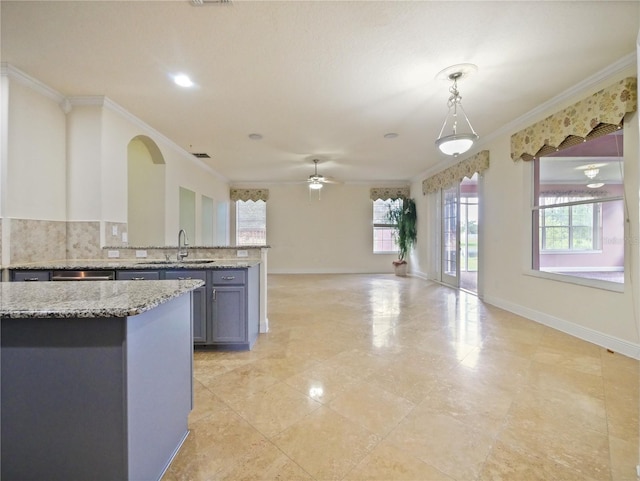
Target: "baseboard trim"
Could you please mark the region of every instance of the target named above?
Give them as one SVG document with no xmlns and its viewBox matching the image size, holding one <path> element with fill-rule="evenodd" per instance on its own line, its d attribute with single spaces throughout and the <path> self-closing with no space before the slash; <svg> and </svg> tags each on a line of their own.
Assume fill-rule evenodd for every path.
<svg viewBox="0 0 640 481">
<path fill-rule="evenodd" d="M 603 333 L 548 314 L 497 298 L 486 295 L 482 301 L 547 326 L 602 347 L 635 359 L 640 360 L 640 345 L 611 336 Z"/>
<path fill-rule="evenodd" d="M 331 268 L 321 268 L 299 269 L 278 269 L 280 268 L 273 269 L 269 267 L 268 270 L 268 275 L 271 274 L 387 274 L 394 275 L 392 266 L 388 271 L 370 271 L 349 269 Z"/>
</svg>

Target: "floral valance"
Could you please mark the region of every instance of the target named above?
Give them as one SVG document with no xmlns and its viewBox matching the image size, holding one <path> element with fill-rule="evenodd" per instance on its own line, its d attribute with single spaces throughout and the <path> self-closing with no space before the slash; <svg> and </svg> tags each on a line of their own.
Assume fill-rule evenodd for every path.
<svg viewBox="0 0 640 481">
<path fill-rule="evenodd" d="M 400 198 L 410 198 L 410 188 L 407 186 L 403 187 L 375 187 L 370 189 L 370 196 L 371 200 L 375 201 L 379 199 L 381 200 L 385 200 L 389 199 L 394 200 Z"/>
<path fill-rule="evenodd" d="M 255 202 L 261 200 L 266 202 L 269 197 L 269 189 L 230 189 L 230 197 L 231 201 L 235 202 L 239 200 L 246 201 L 250 200 Z"/>
<path fill-rule="evenodd" d="M 637 78 L 629 77 L 614 84 L 522 130 L 511 137 L 511 156 L 514 161 L 521 159 L 528 161 L 540 156 L 571 146 L 588 139 L 611 133 L 620 127 L 626 113 L 635 112 L 637 108 Z"/>
<path fill-rule="evenodd" d="M 488 169 L 490 163 L 488 150 L 484 150 L 428 178 L 423 181 L 423 194 L 432 193 L 452 186 L 462 181 L 465 177 L 470 178 L 476 173 L 481 173 Z"/>
</svg>

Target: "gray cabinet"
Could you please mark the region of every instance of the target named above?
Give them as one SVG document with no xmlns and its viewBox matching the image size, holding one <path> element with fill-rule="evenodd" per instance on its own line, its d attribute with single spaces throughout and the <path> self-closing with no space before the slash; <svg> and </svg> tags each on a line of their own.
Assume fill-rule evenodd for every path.
<svg viewBox="0 0 640 481">
<path fill-rule="evenodd" d="M 244 285 L 234 286 L 223 286 L 213 285 L 212 301 L 212 330 L 211 343 L 246 343 L 246 289 Z"/>
<path fill-rule="evenodd" d="M 140 271 L 120 270 L 116 272 L 116 280 L 160 280 L 160 271 L 148 271 L 142 270 Z"/>
<path fill-rule="evenodd" d="M 194 345 L 214 349 L 241 350 L 251 349 L 259 334 L 259 307 L 260 303 L 259 284 L 259 265 L 249 267 L 235 268 L 203 269 L 115 269 L 115 280 L 159 280 L 200 279 L 205 281 L 205 285 L 192 291 L 192 307 L 193 339 Z M 13 270 L 10 277 L 11 281 L 48 281 L 52 279 L 51 271 L 43 270 Z"/>
<path fill-rule="evenodd" d="M 168 270 L 164 272 L 164 279 L 176 280 L 187 279 L 199 279 L 205 281 L 205 285 L 192 291 L 192 312 L 193 334 L 193 340 L 195 344 L 204 344 L 207 340 L 207 315 L 208 311 L 207 304 L 207 271 L 201 270 Z"/>
<path fill-rule="evenodd" d="M 15 282 L 22 282 L 45 281 L 49 281 L 51 278 L 51 271 L 23 270 L 25 271 L 12 271 L 11 280 Z"/>
<path fill-rule="evenodd" d="M 258 265 L 244 269 L 220 269 L 211 271 L 211 314 L 209 318 L 210 326 L 210 336 L 207 342 L 209 346 L 228 349 L 251 349 L 257 338 L 259 330 L 259 276 Z"/>
</svg>

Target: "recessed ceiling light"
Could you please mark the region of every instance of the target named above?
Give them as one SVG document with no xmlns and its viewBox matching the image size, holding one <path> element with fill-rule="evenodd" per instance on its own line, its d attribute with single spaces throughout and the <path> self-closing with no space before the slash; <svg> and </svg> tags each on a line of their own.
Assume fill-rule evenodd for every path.
<svg viewBox="0 0 640 481">
<path fill-rule="evenodd" d="M 252 133 L 248 135 L 249 138 L 253 140 L 260 140 L 264 137 L 260 134 L 256 133 Z"/>
<path fill-rule="evenodd" d="M 174 82 L 178 85 L 182 87 L 190 87 L 194 85 L 193 82 L 187 75 L 183 74 L 178 74 L 174 76 Z"/>
<path fill-rule="evenodd" d="M 399 134 L 392 132 L 384 134 L 384 138 L 388 139 L 392 139 L 397 138 Z"/>
</svg>

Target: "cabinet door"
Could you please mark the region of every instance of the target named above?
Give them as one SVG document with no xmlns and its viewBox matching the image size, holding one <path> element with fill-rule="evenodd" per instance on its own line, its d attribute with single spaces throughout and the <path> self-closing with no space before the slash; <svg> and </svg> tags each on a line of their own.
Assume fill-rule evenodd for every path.
<svg viewBox="0 0 640 481">
<path fill-rule="evenodd" d="M 116 271 L 116 280 L 159 280 L 159 271 Z"/>
<path fill-rule="evenodd" d="M 16 282 L 22 282 L 45 281 L 50 281 L 50 271 L 43 271 L 27 270 L 25 271 L 14 271 L 12 275 L 12 280 Z"/>
<path fill-rule="evenodd" d="M 192 291 L 192 312 L 193 334 L 193 339 L 194 343 L 205 343 L 207 339 L 206 323 L 207 319 L 206 312 L 206 287 L 202 286 Z"/>
<path fill-rule="evenodd" d="M 199 344 L 206 343 L 207 339 L 207 285 L 194 289 L 192 296 L 192 310 L 193 342 Z M 193 270 L 178 269 L 174 270 L 168 270 L 164 272 L 164 279 L 170 280 L 199 279 L 206 281 L 207 275 L 205 270 Z"/>
<path fill-rule="evenodd" d="M 214 286 L 212 298 L 212 342 L 219 343 L 246 342 L 246 288 L 243 286 Z"/>
</svg>

